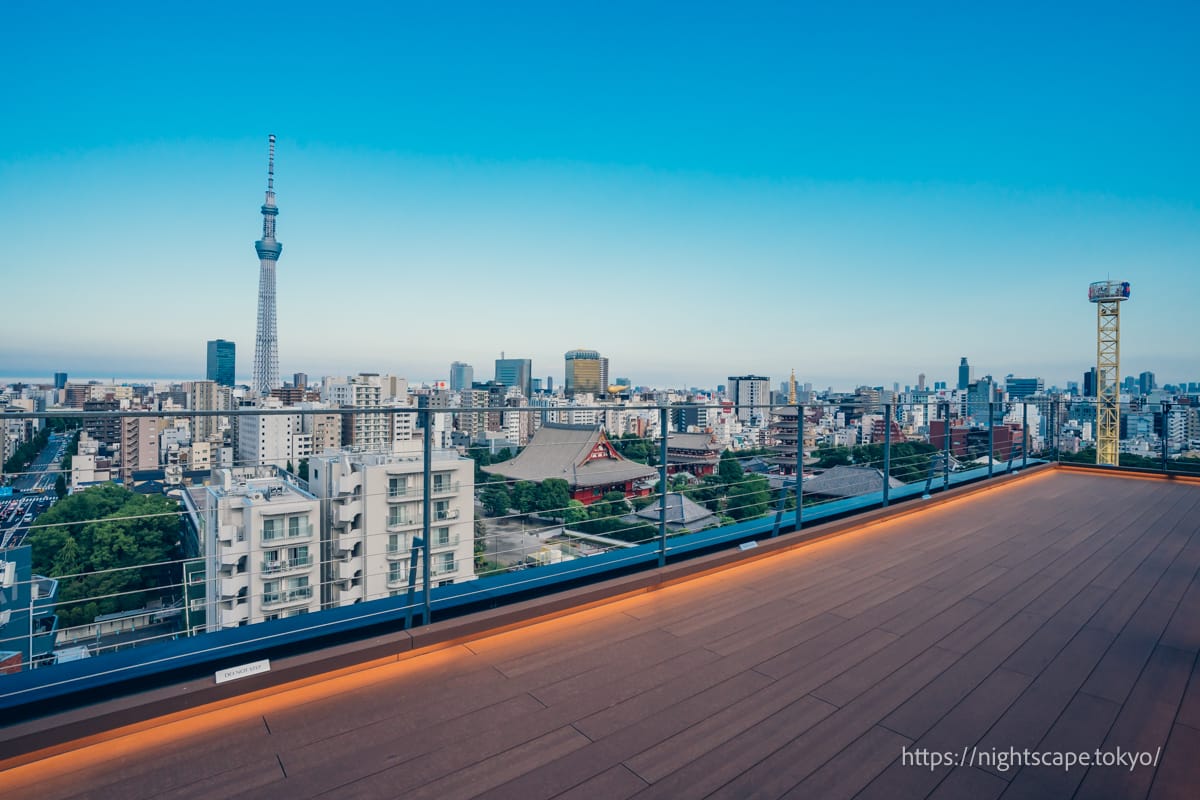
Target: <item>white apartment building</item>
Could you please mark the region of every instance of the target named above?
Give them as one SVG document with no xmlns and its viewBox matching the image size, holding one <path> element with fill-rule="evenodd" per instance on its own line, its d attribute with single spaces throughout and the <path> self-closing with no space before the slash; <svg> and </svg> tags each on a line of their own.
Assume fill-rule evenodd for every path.
<svg viewBox="0 0 1200 800">
<path fill-rule="evenodd" d="M 326 605 L 337 606 L 403 594 L 408 588 L 410 560 L 415 541 L 423 532 L 423 458 L 420 441 L 405 444 L 397 452 L 375 453 L 344 451 L 338 455 L 313 456 L 309 466 L 309 487 L 326 509 L 321 522 L 321 538 L 328 561 Z M 451 450 L 434 449 L 431 467 L 431 581 L 434 586 L 474 579 L 474 462 Z M 418 592 L 423 586 L 420 559 L 413 583 Z"/>
<path fill-rule="evenodd" d="M 207 626 L 210 631 L 312 612 L 320 609 L 321 564 L 318 558 L 320 503 L 315 497 L 275 475 L 273 470 L 240 468 L 216 470 L 214 483 L 206 491 L 205 536 Z"/>
<path fill-rule="evenodd" d="M 248 414 L 238 418 L 238 434 L 236 460 L 239 466 L 269 465 L 283 467 L 296 458 L 294 435 L 303 432 L 299 414 Z M 263 408 L 283 408 L 279 400 L 272 398 L 262 404 Z M 308 440 L 311 447 L 311 436 Z"/>
</svg>

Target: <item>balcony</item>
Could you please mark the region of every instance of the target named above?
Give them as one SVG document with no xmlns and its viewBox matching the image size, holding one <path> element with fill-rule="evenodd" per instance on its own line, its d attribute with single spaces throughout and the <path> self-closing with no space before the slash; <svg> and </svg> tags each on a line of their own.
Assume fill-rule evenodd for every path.
<svg viewBox="0 0 1200 800">
<path fill-rule="evenodd" d="M 249 582 L 249 577 L 247 573 L 242 572 L 231 575 L 223 575 L 219 578 L 220 590 L 220 594 L 222 598 L 232 598 L 237 597 L 240 593 L 248 590 Z"/>
<path fill-rule="evenodd" d="M 248 619 L 249 610 L 247 602 L 240 602 L 232 605 L 222 602 L 219 607 L 220 623 L 221 627 L 235 627 Z"/>
<path fill-rule="evenodd" d="M 270 561 L 264 560 L 261 564 L 261 570 L 263 575 L 271 575 L 306 570 L 310 569 L 314 563 L 314 557 L 310 555 L 305 557 Z"/>
<path fill-rule="evenodd" d="M 431 573 L 432 577 L 437 577 L 452 574 L 458 572 L 458 564 L 456 561 L 446 562 L 435 559 L 431 565 Z"/>
<path fill-rule="evenodd" d="M 262 597 L 262 604 L 264 608 L 281 606 L 298 603 L 307 603 L 313 596 L 313 586 L 305 586 L 272 592 L 263 592 Z"/>
<path fill-rule="evenodd" d="M 460 541 L 460 536 L 457 534 L 452 534 L 442 540 L 435 536 L 431 537 L 431 550 L 435 551 L 444 549 L 457 547 Z"/>
<path fill-rule="evenodd" d="M 276 527 L 269 530 L 264 528 L 261 535 L 261 541 L 264 543 L 286 541 L 297 541 L 311 538 L 314 532 L 312 523 L 305 522 L 296 526 L 286 525 L 282 527 Z"/>
<path fill-rule="evenodd" d="M 457 481 L 448 481 L 450 480 L 440 481 L 434 480 L 431 484 L 431 496 L 454 495 L 460 491 L 461 482 Z"/>
<path fill-rule="evenodd" d="M 357 517 L 361 514 L 362 510 L 360 501 L 353 501 L 339 500 L 335 502 L 335 523 L 339 524 L 354 523 Z"/>
<path fill-rule="evenodd" d="M 387 521 L 387 531 L 392 532 L 397 532 L 416 527 L 420 527 L 423 524 L 418 514 L 411 516 L 389 517 Z"/>
<path fill-rule="evenodd" d="M 440 510 L 434 510 L 434 520 L 439 521 L 455 520 L 459 518 L 460 514 L 459 509 L 444 509 Z"/>
</svg>

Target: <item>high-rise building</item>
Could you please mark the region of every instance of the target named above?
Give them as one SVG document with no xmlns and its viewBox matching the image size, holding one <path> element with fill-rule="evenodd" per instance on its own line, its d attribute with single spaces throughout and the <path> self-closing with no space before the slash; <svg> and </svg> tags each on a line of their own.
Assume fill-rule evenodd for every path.
<svg viewBox="0 0 1200 800">
<path fill-rule="evenodd" d="M 1156 383 L 1155 374 L 1149 371 L 1145 371 L 1139 374 L 1138 380 L 1140 392 L 1143 396 L 1149 394 L 1158 388 Z"/>
<path fill-rule="evenodd" d="M 465 362 L 453 361 L 450 367 L 449 386 L 450 390 L 459 392 L 470 389 L 474 381 L 473 367 Z"/>
<path fill-rule="evenodd" d="M 1083 373 L 1083 396 L 1088 397 L 1096 397 L 1097 370 L 1096 367 L 1091 367 L 1087 372 Z"/>
<path fill-rule="evenodd" d="M 600 356 L 597 351 L 585 349 L 575 349 L 565 353 L 565 394 L 569 397 L 583 393 L 601 395 L 607 392 L 608 384 L 608 359 Z"/>
<path fill-rule="evenodd" d="M 278 213 L 273 185 L 275 137 L 272 133 L 269 138 L 268 180 L 265 201 L 261 209 L 263 217 L 263 232 L 261 240 L 256 241 L 255 247 L 260 260 L 260 268 L 255 353 L 251 388 L 261 397 L 269 396 L 271 390 L 280 386 L 277 339 L 276 300 L 276 264 L 283 246 L 275 238 L 276 217 Z"/>
<path fill-rule="evenodd" d="M 502 358 L 495 360 L 495 381 L 509 387 L 518 388 L 526 398 L 532 397 L 531 364 L 531 359 L 505 358 L 502 353 Z"/>
<path fill-rule="evenodd" d="M 54 372 L 54 385 L 56 390 L 65 389 L 68 378 L 68 373 L 64 372 Z"/>
<path fill-rule="evenodd" d="M 223 386 L 233 386 L 235 379 L 235 342 L 221 339 L 207 341 L 207 360 L 206 379 Z"/>
<path fill-rule="evenodd" d="M 958 378 L 957 389 L 962 390 L 966 390 L 971 382 L 971 368 L 968 364 L 967 357 L 962 357 L 958 369 Z"/>
<path fill-rule="evenodd" d="M 292 386 L 305 391 L 308 387 L 309 379 L 307 373 L 299 372 L 293 373 Z"/>
<path fill-rule="evenodd" d="M 1044 380 L 1041 378 L 1019 378 L 1008 375 L 1005 380 L 1005 388 L 1011 400 L 1020 400 L 1025 398 L 1034 394 L 1039 394 L 1044 392 Z"/>
<path fill-rule="evenodd" d="M 736 415 L 741 422 L 760 426 L 768 417 L 768 410 L 765 406 L 769 403 L 770 397 L 769 377 L 746 375 L 744 376 L 728 376 L 728 398 L 734 402 Z"/>
</svg>

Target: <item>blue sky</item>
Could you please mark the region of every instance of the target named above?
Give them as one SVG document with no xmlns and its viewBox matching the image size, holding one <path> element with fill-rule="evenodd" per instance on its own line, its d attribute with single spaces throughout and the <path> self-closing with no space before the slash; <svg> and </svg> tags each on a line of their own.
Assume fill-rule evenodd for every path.
<svg viewBox="0 0 1200 800">
<path fill-rule="evenodd" d="M 444 378 L 450 360 L 467 360 L 486 378 L 498 354 L 533 357 L 535 374 L 561 376 L 563 351 L 588 346 L 610 356 L 613 374 L 652 384 L 712 385 L 746 371 L 842 387 L 951 378 L 962 354 L 983 374 L 1041 374 L 1053 383 L 1073 379 L 1094 360 L 1095 321 L 1085 285 L 1110 276 L 1134 282 L 1123 325 L 1123 371 L 1155 370 L 1161 381 L 1200 378 L 1194 321 L 1200 290 L 1200 8 L 1193 4 L 726 4 L 551 3 L 305 5 L 54 4 L 8 2 L 0 13 L 0 70 L 5 108 L 0 133 L 0 264 L 5 300 L 0 322 L 0 375 L 190 376 L 202 372 L 206 338 L 235 339 L 241 376 L 252 361 L 266 135 L 278 134 L 280 372 L 388 371 L 418 380 Z"/>
</svg>

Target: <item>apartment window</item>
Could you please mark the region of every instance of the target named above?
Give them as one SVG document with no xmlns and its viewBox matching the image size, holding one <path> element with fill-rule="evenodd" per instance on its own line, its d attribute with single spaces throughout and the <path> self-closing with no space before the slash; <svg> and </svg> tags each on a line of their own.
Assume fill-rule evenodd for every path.
<svg viewBox="0 0 1200 800">
<path fill-rule="evenodd" d="M 264 541 L 271 540 L 279 537 L 282 533 L 282 525 L 279 519 L 272 518 L 263 520 L 263 530 L 262 537 Z"/>
<path fill-rule="evenodd" d="M 440 559 L 441 561 L 439 571 L 444 572 L 454 572 L 456 567 L 455 560 L 455 556 L 453 552 L 440 554 Z"/>
<path fill-rule="evenodd" d="M 450 531 L 449 527 L 439 527 L 434 530 L 432 537 L 433 545 L 436 546 L 445 546 L 449 545 L 451 541 L 450 536 Z"/>
<path fill-rule="evenodd" d="M 400 525 L 407 524 L 412 520 L 411 516 L 408 512 L 407 506 L 394 506 L 389 508 L 388 521 L 388 525 Z"/>
<path fill-rule="evenodd" d="M 388 481 L 388 491 L 389 497 L 401 497 L 407 495 L 408 482 L 406 477 L 391 476 Z"/>
<path fill-rule="evenodd" d="M 388 537 L 387 552 L 391 554 L 399 553 L 402 549 L 402 536 L 399 534 L 389 534 Z"/>
<path fill-rule="evenodd" d="M 289 529 L 288 534 L 291 537 L 296 537 L 302 535 L 301 525 L 302 521 L 302 517 L 290 517 L 288 520 Z"/>
<path fill-rule="evenodd" d="M 389 565 L 387 576 L 387 581 L 391 583 L 403 581 L 404 577 L 404 567 L 402 563 L 397 562 Z"/>
<path fill-rule="evenodd" d="M 298 567 L 306 566 L 309 562 L 309 547 L 306 545 L 287 549 L 287 559 L 290 565 Z"/>
</svg>

